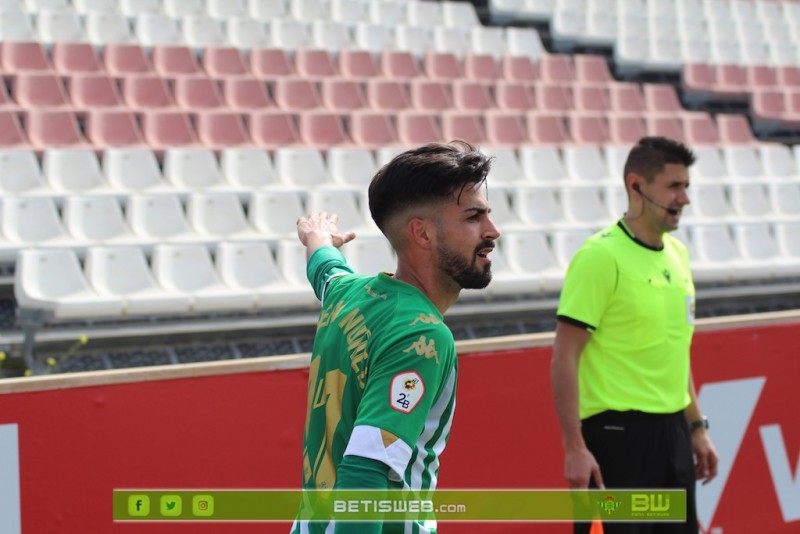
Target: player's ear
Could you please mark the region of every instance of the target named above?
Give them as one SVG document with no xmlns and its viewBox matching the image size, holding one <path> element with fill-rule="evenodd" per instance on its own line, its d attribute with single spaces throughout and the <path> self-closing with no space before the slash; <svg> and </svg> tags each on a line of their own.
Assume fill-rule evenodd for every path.
<svg viewBox="0 0 800 534">
<path fill-rule="evenodd" d="M 409 240 L 413 242 L 419 247 L 427 249 L 432 247 L 432 235 L 433 221 L 420 217 L 413 217 L 408 221 L 407 228 L 407 233 Z"/>
</svg>

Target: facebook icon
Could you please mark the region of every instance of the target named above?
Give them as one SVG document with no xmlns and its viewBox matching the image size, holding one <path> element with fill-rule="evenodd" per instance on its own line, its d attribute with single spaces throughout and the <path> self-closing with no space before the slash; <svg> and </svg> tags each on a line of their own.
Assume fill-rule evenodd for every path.
<svg viewBox="0 0 800 534">
<path fill-rule="evenodd" d="M 139 494 L 128 496 L 128 514 L 131 516 L 143 517 L 149 515 L 150 511 L 150 496 Z"/>
</svg>

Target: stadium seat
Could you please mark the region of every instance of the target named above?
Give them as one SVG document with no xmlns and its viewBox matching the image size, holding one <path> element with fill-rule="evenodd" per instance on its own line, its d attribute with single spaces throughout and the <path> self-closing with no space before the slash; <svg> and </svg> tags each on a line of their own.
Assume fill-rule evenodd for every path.
<svg viewBox="0 0 800 534">
<path fill-rule="evenodd" d="M 509 265 L 513 270 L 529 275 L 528 281 L 540 292 L 550 293 L 560 290 L 563 283 L 564 270 L 559 266 L 548 242 L 548 236 L 546 232 L 541 230 L 503 232 L 502 242 Z"/>
<path fill-rule="evenodd" d="M 40 150 L 55 147 L 69 147 L 80 148 L 89 146 L 79 127 L 75 113 L 68 110 L 32 109 L 28 111 L 27 122 L 27 131 L 30 142 L 36 148 Z"/>
<path fill-rule="evenodd" d="M 462 139 L 475 145 L 481 145 L 487 141 L 484 123 L 482 114 L 478 112 L 454 110 L 444 111 L 441 117 L 441 122 L 443 139 Z"/>
<path fill-rule="evenodd" d="M 315 84 L 310 80 L 298 77 L 285 78 L 276 79 L 273 90 L 273 95 L 276 103 L 281 109 L 288 110 L 307 110 L 317 108 L 321 106 L 321 98 Z"/>
<path fill-rule="evenodd" d="M 661 84 L 645 83 L 643 86 L 643 94 L 646 107 L 649 113 L 667 114 L 674 115 L 678 114 L 684 111 L 673 86 L 666 84 Z"/>
<path fill-rule="evenodd" d="M 114 296 L 98 295 L 87 282 L 74 251 L 59 249 L 31 249 L 21 251 L 15 274 L 14 292 L 18 305 L 22 309 L 50 311 L 56 319 L 97 317 L 98 318 L 114 317 L 122 314 L 123 302 L 121 298 Z"/>
<path fill-rule="evenodd" d="M 66 42 L 58 42 L 53 44 L 51 54 L 53 66 L 57 72 L 68 74 L 82 72 L 94 72 L 102 70 L 100 58 L 92 45 L 88 43 Z"/>
<path fill-rule="evenodd" d="M 273 149 L 286 146 L 292 146 L 300 144 L 300 137 L 294 115 L 289 112 L 270 110 L 255 110 L 250 113 L 247 123 L 249 127 L 249 136 L 256 146 L 267 149 Z"/>
<path fill-rule="evenodd" d="M 0 35 L 3 35 L 4 40 L 22 42 L 38 41 L 38 36 L 34 28 L 30 14 L 21 10 L 4 10 L 0 12 Z"/>
<path fill-rule="evenodd" d="M 86 277 L 92 288 L 100 295 L 121 298 L 123 302 L 123 316 L 146 316 L 179 314 L 189 312 L 191 300 L 188 295 L 177 293 L 170 293 L 158 285 L 150 270 L 143 249 L 136 247 L 92 247 L 87 252 L 85 262 L 85 271 Z"/>
<path fill-rule="evenodd" d="M 90 149 L 65 149 L 49 148 L 44 153 L 42 161 L 42 169 L 44 177 L 52 189 L 64 193 L 85 193 L 99 194 L 112 192 L 101 170 L 100 165 L 94 151 Z"/>
<path fill-rule="evenodd" d="M 178 146 L 195 146 L 199 143 L 194 129 L 190 120 L 190 115 L 184 111 L 170 110 L 160 110 L 154 109 L 144 111 L 144 126 L 143 130 L 146 141 L 154 150 L 161 152 L 167 148 Z"/>
<path fill-rule="evenodd" d="M 283 182 L 294 186 L 305 187 L 312 187 L 332 182 L 326 168 L 324 160 L 320 151 L 312 148 L 278 148 L 274 154 L 274 161 L 275 167 Z"/>
<path fill-rule="evenodd" d="M 800 182 L 800 177 L 793 153 L 789 147 L 782 144 L 771 143 L 759 145 L 758 151 L 765 175 L 771 178 L 788 179 Z"/>
<path fill-rule="evenodd" d="M 693 165 L 691 174 L 693 178 L 716 180 L 725 178 L 727 174 L 723 160 L 719 149 L 715 147 L 702 146 L 696 148 L 694 151 L 697 159 L 695 164 Z"/>
<path fill-rule="evenodd" d="M 570 111 L 574 108 L 572 96 L 571 92 L 563 85 L 544 82 L 537 82 L 535 89 L 535 94 L 536 108 L 545 112 L 566 112 Z"/>
<path fill-rule="evenodd" d="M 754 147 L 740 146 L 724 146 L 722 150 L 728 176 L 735 178 L 742 178 L 748 181 L 758 181 L 763 179 L 764 173 L 759 156 L 758 152 Z"/>
<path fill-rule="evenodd" d="M 337 186 L 335 187 L 318 187 L 309 191 L 306 198 L 306 207 L 309 213 L 325 212 L 338 214 L 339 218 L 337 225 L 341 229 L 347 231 L 355 231 L 358 235 L 369 233 L 366 220 L 364 219 L 362 210 L 358 206 L 356 190 L 349 189 Z"/>
<path fill-rule="evenodd" d="M 359 22 L 367 22 L 370 20 L 369 9 L 369 5 L 359 0 L 331 0 L 330 5 L 330 16 L 332 20 L 354 26 Z"/>
<path fill-rule="evenodd" d="M 76 11 L 80 14 L 87 14 L 97 12 L 101 13 L 116 12 L 117 10 L 117 2 L 110 0 L 74 0 L 73 5 Z"/>
<path fill-rule="evenodd" d="M 222 93 L 227 107 L 236 110 L 253 110 L 274 107 L 275 105 L 268 94 L 266 84 L 262 81 L 254 77 L 245 76 L 241 77 L 229 77 L 224 80 Z"/>
<path fill-rule="evenodd" d="M 350 148 L 334 147 L 327 151 L 327 162 L 329 172 L 335 183 L 345 187 L 366 189 L 378 168 L 371 150 L 364 148 Z"/>
<path fill-rule="evenodd" d="M 612 113 L 607 115 L 607 119 L 610 142 L 619 144 L 630 145 L 636 144 L 638 140 L 645 136 L 646 132 L 643 120 L 638 116 L 625 115 Z"/>
<path fill-rule="evenodd" d="M 257 78 L 270 81 L 273 81 L 281 77 L 294 75 L 294 68 L 286 51 L 282 49 L 272 48 L 263 48 L 259 47 L 251 50 L 249 55 L 251 71 Z"/>
<path fill-rule="evenodd" d="M 197 234 L 218 240 L 235 241 L 257 241 L 262 240 L 263 236 L 254 230 L 247 220 L 242 204 L 236 193 L 230 192 L 205 192 L 191 194 L 188 198 L 186 212 L 190 224 Z"/>
<path fill-rule="evenodd" d="M 742 145 L 754 145 L 758 142 L 754 135 L 747 117 L 743 115 L 736 115 L 732 114 L 718 113 L 716 119 L 720 141 L 721 143 L 731 145 L 737 144 Z"/>
<path fill-rule="evenodd" d="M 217 274 L 208 249 L 203 245 L 185 245 L 170 244 L 156 246 L 153 253 L 152 270 L 159 284 L 169 291 L 191 295 L 191 311 L 196 312 L 233 311 L 246 311 L 256 307 L 256 299 L 251 291 L 241 288 L 232 288 L 224 285 Z"/>
<path fill-rule="evenodd" d="M 416 110 L 403 110 L 398 113 L 397 118 L 397 125 L 398 139 L 400 143 L 408 146 L 412 146 L 434 142 L 442 142 L 441 126 L 434 116 L 429 112 Z"/>
<path fill-rule="evenodd" d="M 177 194 L 133 194 L 128 197 L 126 207 L 126 219 L 131 229 L 137 235 L 152 242 L 181 243 L 185 242 L 192 243 L 199 242 L 203 239 L 194 232 L 187 221 L 181 202 Z"/>
<path fill-rule="evenodd" d="M 412 106 L 418 110 L 443 110 L 453 107 L 453 102 L 450 83 L 424 78 L 411 79 L 409 86 Z"/>
<path fill-rule="evenodd" d="M 41 42 L 45 44 L 49 45 L 59 42 L 80 42 L 84 40 L 84 33 L 79 15 L 74 10 L 46 10 L 38 11 L 36 15 L 36 25 Z"/>
<path fill-rule="evenodd" d="M 278 18 L 286 18 L 289 14 L 287 2 L 284 0 L 248 0 L 249 13 L 252 17 L 262 22 L 266 22 Z"/>
<path fill-rule="evenodd" d="M 381 59 L 380 63 L 384 76 L 390 78 L 409 79 L 418 77 L 422 74 L 417 59 L 410 53 L 405 51 L 385 49 L 381 53 Z"/>
<path fill-rule="evenodd" d="M 489 110 L 485 112 L 484 119 L 486 134 L 486 139 L 491 145 L 510 146 L 518 146 L 529 143 L 527 128 L 522 117 L 515 111 L 509 111 Z"/>
<path fill-rule="evenodd" d="M 104 109 L 96 108 L 89 112 L 86 122 L 86 136 L 95 148 L 118 147 L 142 147 L 146 145 L 140 128 L 134 113 L 123 108 L 119 109 Z"/>
<path fill-rule="evenodd" d="M 144 50 L 139 44 L 117 43 L 109 43 L 105 45 L 103 56 L 105 67 L 109 75 L 116 76 L 124 76 L 134 74 L 140 74 L 152 71 L 152 65 Z"/>
<path fill-rule="evenodd" d="M 221 21 L 226 21 L 232 18 L 249 17 L 248 2 L 245 0 L 208 0 L 206 7 L 209 16 Z"/>
<path fill-rule="evenodd" d="M 575 80 L 584 84 L 601 85 L 606 85 L 614 81 L 614 79 L 609 70 L 607 60 L 602 56 L 598 55 L 580 54 L 576 54 L 573 59 L 574 67 Z"/>
<path fill-rule="evenodd" d="M 788 261 L 782 255 L 776 239 L 772 232 L 769 223 L 762 221 L 754 222 L 738 222 L 732 225 L 732 231 L 739 254 L 742 259 L 737 265 L 737 270 L 745 270 L 748 277 L 753 278 L 763 278 L 782 277 L 796 275 L 798 271 L 797 263 L 793 261 Z"/>
<path fill-rule="evenodd" d="M 175 20 L 165 14 L 157 13 L 141 13 L 135 16 L 134 30 L 138 43 L 144 46 L 151 47 L 159 45 L 180 45 L 182 40 Z"/>
<path fill-rule="evenodd" d="M 32 147 L 25 135 L 21 126 L 19 115 L 16 111 L 10 110 L 0 110 L 0 148 L 5 149 L 15 148 L 24 149 L 28 149 Z"/>
<path fill-rule="evenodd" d="M 537 31 L 533 28 L 519 27 L 506 27 L 506 43 L 507 53 L 513 56 L 527 57 L 534 62 L 538 62 L 541 57 L 546 54 L 546 50 Z M 499 51 L 499 45 L 496 50 Z"/>
<path fill-rule="evenodd" d="M 762 218 L 771 214 L 772 207 L 770 202 L 768 189 L 766 184 L 757 182 L 753 183 L 732 183 L 728 185 L 730 197 L 730 201 L 735 213 L 742 219 L 751 218 Z"/>
<path fill-rule="evenodd" d="M 396 269 L 397 263 L 390 244 L 383 235 L 360 235 L 357 239 L 347 244 L 342 248 L 349 264 L 353 267 L 356 272 L 372 275 L 384 272 L 394 273 Z"/>
<path fill-rule="evenodd" d="M 410 103 L 407 84 L 403 82 L 379 77 L 369 79 L 366 83 L 366 100 L 370 107 L 377 110 L 395 110 L 408 108 Z"/>
<path fill-rule="evenodd" d="M 376 58 L 369 52 L 365 50 L 343 49 L 338 53 L 338 69 L 341 74 L 346 77 L 358 80 L 375 77 L 379 75 L 380 71 Z"/>
<path fill-rule="evenodd" d="M 529 110 L 535 107 L 534 89 L 529 85 L 524 83 L 512 81 L 500 80 L 495 84 L 494 89 L 495 96 L 498 108 L 504 110 Z"/>
<path fill-rule="evenodd" d="M 335 112 L 319 111 L 314 112 L 304 112 L 299 115 L 299 130 L 301 139 L 306 146 L 318 148 L 328 148 L 332 146 L 345 145 L 353 144 L 344 127 L 344 123 L 341 115 Z"/>
<path fill-rule="evenodd" d="M 38 161 L 34 152 L 29 150 L 4 150 L 0 151 L 0 195 L 4 197 L 19 194 L 23 196 L 34 196 L 52 194 L 43 178 Z"/>
<path fill-rule="evenodd" d="M 603 115 L 578 113 L 574 112 L 568 116 L 570 134 L 574 142 L 580 144 L 602 145 L 610 141 L 610 137 L 606 121 Z"/>
<path fill-rule="evenodd" d="M 520 185 L 513 189 L 514 209 L 519 217 L 530 229 L 549 228 L 565 221 L 561 205 L 560 196 L 561 187 L 556 185 L 545 185 Z"/>
<path fill-rule="evenodd" d="M 175 79 L 173 86 L 175 102 L 181 108 L 198 112 L 209 109 L 222 107 L 224 104 L 219 85 L 213 80 L 203 75 L 198 76 L 182 76 Z"/>
<path fill-rule="evenodd" d="M 503 186 L 528 183 L 528 179 L 525 175 L 516 153 L 516 149 L 509 146 L 492 146 L 490 147 L 481 147 L 481 152 L 493 158 L 491 169 L 488 176 L 488 183 L 491 189 L 496 185 Z"/>
<path fill-rule="evenodd" d="M 71 236 L 80 241 L 97 245 L 129 245 L 141 243 L 141 238 L 137 238 L 128 227 L 117 199 L 111 196 L 102 196 L 82 195 L 66 197 L 62 210 L 62 219 L 65 227 Z"/>
<path fill-rule="evenodd" d="M 575 254 L 583 244 L 593 233 L 591 229 L 583 228 L 558 228 L 550 232 L 553 252 L 561 269 L 565 272 Z"/>
<path fill-rule="evenodd" d="M 271 38 L 272 44 L 279 48 L 289 51 L 293 51 L 311 46 L 311 39 L 307 24 L 301 21 L 294 19 L 272 19 L 267 22 L 268 32 Z"/>
<path fill-rule="evenodd" d="M 192 14 L 180 17 L 183 42 L 194 48 L 203 48 L 213 46 L 223 46 L 227 43 L 221 22 L 205 15 Z"/>
<path fill-rule="evenodd" d="M 265 238 L 280 239 L 296 238 L 296 221 L 308 213 L 303 206 L 303 192 L 297 189 L 285 188 L 276 188 L 256 192 L 252 195 L 249 206 L 248 215 L 251 225 L 261 233 Z"/>
<path fill-rule="evenodd" d="M 705 144 L 710 145 L 714 145 L 718 144 L 720 140 L 715 122 L 709 113 L 697 111 L 684 114 L 682 121 L 684 137 L 690 145 L 695 146 Z"/>
<path fill-rule="evenodd" d="M 683 131 L 682 121 L 679 117 L 673 114 L 655 114 L 645 116 L 645 123 L 648 136 L 660 136 L 672 139 L 682 143 L 686 142 Z"/>
<path fill-rule="evenodd" d="M 122 87 L 123 97 L 128 107 L 138 111 L 142 111 L 163 108 L 170 108 L 176 106 L 173 96 L 165 80 L 158 75 L 154 74 L 142 74 L 125 77 L 123 80 Z"/>
<path fill-rule="evenodd" d="M 220 156 L 220 165 L 221 171 L 227 183 L 237 189 L 254 191 L 266 187 L 273 187 L 281 184 L 280 178 L 275 170 L 270 156 L 266 150 L 255 148 L 224 148 Z"/>
<path fill-rule="evenodd" d="M 594 228 L 601 228 L 613 222 L 612 217 L 603 198 L 604 187 L 584 184 L 574 185 L 570 184 L 561 187 L 560 194 L 565 219 L 569 222 Z"/>
<path fill-rule="evenodd" d="M 326 78 L 321 81 L 321 97 L 324 107 L 330 110 L 342 112 L 347 112 L 365 107 L 366 103 L 362 88 L 362 84 L 351 79 L 333 78 Z"/>
<path fill-rule="evenodd" d="M 352 47 L 353 44 L 349 29 L 347 24 L 327 19 L 318 19 L 311 22 L 311 46 L 316 48 L 338 53 L 342 50 Z"/>
<path fill-rule="evenodd" d="M 163 44 L 153 47 L 152 56 L 152 62 L 155 71 L 165 77 L 179 77 L 188 75 L 199 74 L 201 70 L 196 57 L 193 51 L 190 47 L 180 44 Z"/>
<path fill-rule="evenodd" d="M 295 51 L 294 57 L 295 67 L 297 74 L 305 78 L 318 78 L 334 76 L 338 74 L 335 64 L 329 52 L 324 49 L 309 49 L 303 48 Z"/>
<path fill-rule="evenodd" d="M 257 20 L 244 16 L 239 17 L 232 17 L 227 20 L 225 24 L 225 35 L 229 45 L 248 50 L 263 47 L 269 45 L 269 37 L 263 23 Z"/>
<path fill-rule="evenodd" d="M 362 110 L 353 112 L 350 118 L 350 134 L 355 145 L 361 147 L 378 149 L 384 146 L 397 144 L 398 136 L 391 113 L 387 113 L 380 111 Z"/>
<path fill-rule="evenodd" d="M 506 41 L 505 29 L 499 27 L 479 26 L 472 26 L 470 30 L 471 51 L 475 53 L 491 55 L 499 59 L 509 53 Z M 527 55 L 527 52 L 520 52 L 519 55 Z"/>
<path fill-rule="evenodd" d="M 80 248 L 84 245 L 68 234 L 61 221 L 54 200 L 46 197 L 7 197 L 2 200 L 2 216 L 0 223 L 5 240 L 0 246 L 0 259 L 6 263 L 15 261 L 17 253 L 21 248 L 32 247 L 61 248 Z"/>
<path fill-rule="evenodd" d="M 599 147 L 595 146 L 566 146 L 563 150 L 563 157 L 564 165 L 568 178 L 573 181 L 582 182 L 590 184 L 598 184 L 604 182 L 616 182 L 616 179 L 609 176 L 607 164 L 604 159 L 603 154 Z"/>
<path fill-rule="evenodd" d="M 251 145 L 241 114 L 235 111 L 225 110 L 201 112 L 197 117 L 197 133 L 200 142 L 207 147 L 217 151 L 230 147 Z"/>
<path fill-rule="evenodd" d="M 162 12 L 162 4 L 161 0 L 119 0 L 119 8 L 121 13 L 130 18 L 134 18 L 141 14 L 156 14 Z"/>
<path fill-rule="evenodd" d="M 154 152 L 148 148 L 107 148 L 104 152 L 102 162 L 103 171 L 109 183 L 117 190 L 133 193 L 138 192 L 168 192 L 172 190 L 164 180 Z"/>
<path fill-rule="evenodd" d="M 733 213 L 726 194 L 725 186 L 719 183 L 710 183 L 703 182 L 692 184 L 690 192 L 692 215 L 702 219 L 719 220 L 723 220 L 730 217 Z"/>
<path fill-rule="evenodd" d="M 162 0 L 163 9 L 165 14 L 175 19 L 182 19 L 191 16 L 201 15 L 205 13 L 205 4 L 204 0 Z"/>
<path fill-rule="evenodd" d="M 496 108 L 496 106 L 487 85 L 481 82 L 465 79 L 455 80 L 452 87 L 454 108 L 462 110 L 477 110 L 481 111 Z"/>
<path fill-rule="evenodd" d="M 443 52 L 428 51 L 424 56 L 423 61 L 423 66 L 426 77 L 430 79 L 449 80 L 454 80 L 464 77 L 464 72 L 460 61 L 455 54 Z"/>
<path fill-rule="evenodd" d="M 564 116 L 558 113 L 545 113 L 534 111 L 527 114 L 527 124 L 529 137 L 532 143 L 537 144 L 551 145 L 560 146 L 571 141 L 564 122 Z"/>
<path fill-rule="evenodd" d="M 76 74 L 70 77 L 68 82 L 69 92 L 73 105 L 77 108 L 82 108 L 86 109 L 95 108 L 111 108 L 123 105 L 123 100 L 117 85 L 106 73 L 94 73 Z"/>
<path fill-rule="evenodd" d="M 596 85 L 584 85 L 576 84 L 572 90 L 575 110 L 580 112 L 603 113 L 610 109 L 610 105 L 607 91 L 604 87 Z"/>
<path fill-rule="evenodd" d="M 575 74 L 571 57 L 565 54 L 548 54 L 541 57 L 539 64 L 539 73 L 541 81 L 557 84 L 569 84 L 575 81 Z"/>
<path fill-rule="evenodd" d="M 24 108 L 49 108 L 70 107 L 70 103 L 61 78 L 52 72 L 25 72 L 17 75 L 13 85 L 13 95 L 16 102 Z"/>
<path fill-rule="evenodd" d="M 179 191 L 193 191 L 224 188 L 225 182 L 213 151 L 206 148 L 184 148 L 170 147 L 165 150 L 163 163 L 164 175 L 168 183 Z"/>
<path fill-rule="evenodd" d="M 462 59 L 466 50 L 469 50 L 469 34 L 465 29 L 438 26 L 433 29 L 433 51 L 440 53 L 445 53 L 452 54 L 457 58 Z"/>
<path fill-rule="evenodd" d="M 244 56 L 239 48 L 232 46 L 207 46 L 203 48 L 202 57 L 202 65 L 206 73 L 213 78 L 222 78 L 246 76 L 250 74 L 250 70 Z"/>
<path fill-rule="evenodd" d="M 384 26 L 380 24 L 375 24 L 361 21 L 357 23 L 354 32 L 353 42 L 355 48 L 374 54 L 380 54 L 385 50 L 392 48 L 394 43 L 391 32 L 387 32 Z M 382 5 L 387 5 L 390 3 L 384 2 L 371 2 L 369 6 Z"/>
<path fill-rule="evenodd" d="M 538 67 L 529 57 L 523 56 L 510 56 L 506 55 L 501 58 L 501 66 L 504 78 L 509 81 L 514 81 L 526 83 L 530 83 L 535 82 L 538 78 Z"/>
<path fill-rule="evenodd" d="M 299 289 L 287 285 L 282 276 L 273 256 L 273 250 L 265 243 L 243 242 L 223 242 L 217 247 L 216 260 L 216 269 L 222 281 L 229 287 L 250 292 L 255 296 L 257 309 L 271 309 L 309 304 L 312 298 L 312 293 L 305 288 Z"/>
</svg>

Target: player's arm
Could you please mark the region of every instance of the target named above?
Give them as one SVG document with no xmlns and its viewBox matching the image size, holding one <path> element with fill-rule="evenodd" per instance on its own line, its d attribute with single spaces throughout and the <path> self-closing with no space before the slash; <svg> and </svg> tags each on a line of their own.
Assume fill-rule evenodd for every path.
<svg viewBox="0 0 800 534">
<path fill-rule="evenodd" d="M 334 276 L 353 272 L 338 248 L 355 238 L 354 232 L 340 232 L 337 227 L 338 215 L 322 212 L 299 218 L 297 224 L 298 237 L 307 250 L 307 263 L 306 270 L 308 279 L 312 286 L 317 297 L 322 301 L 328 283 Z"/>
<path fill-rule="evenodd" d="M 604 487 L 599 467 L 594 457 L 588 449 L 581 433 L 581 422 L 579 417 L 578 390 L 578 365 L 581 354 L 591 335 L 591 331 L 561 317 L 557 323 L 551 366 L 551 374 L 552 392 L 557 416 L 561 429 L 563 446 L 565 453 L 565 469 L 564 474 L 571 488 L 583 489 L 588 487 L 590 478 L 594 479 L 596 485 L 600 488 Z"/>
<path fill-rule="evenodd" d="M 692 446 L 695 458 L 696 478 L 706 484 L 715 478 L 717 474 L 718 459 L 718 455 L 706 428 L 701 427 L 691 430 Z M 690 377 L 688 389 L 691 401 L 685 410 L 685 414 L 689 424 L 702 420 L 703 415 L 697 401 L 696 389 L 694 383 L 693 376 L 690 370 Z"/>
</svg>

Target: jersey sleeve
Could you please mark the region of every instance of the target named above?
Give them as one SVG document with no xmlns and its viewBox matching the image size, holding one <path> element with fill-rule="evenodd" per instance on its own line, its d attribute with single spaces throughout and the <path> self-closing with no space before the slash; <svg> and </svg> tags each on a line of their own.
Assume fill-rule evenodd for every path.
<svg viewBox="0 0 800 534">
<path fill-rule="evenodd" d="M 616 263 L 610 253 L 601 246 L 589 246 L 581 249 L 574 257 L 567 271 L 560 298 L 557 314 L 559 319 L 586 326 L 590 330 L 596 329 L 610 298 L 614 291 L 618 282 L 618 275 Z"/>
<path fill-rule="evenodd" d="M 326 288 L 331 279 L 337 276 L 354 273 L 354 271 L 347 263 L 345 257 L 337 247 L 329 246 L 325 246 L 316 250 L 308 260 L 306 268 L 307 277 L 318 299 L 323 302 Z"/>
<path fill-rule="evenodd" d="M 455 350 L 452 334 L 442 323 L 421 328 L 408 328 L 375 355 L 368 372 L 365 389 L 358 410 L 353 432 L 345 454 L 354 454 L 382 461 L 391 467 L 395 474 L 393 479 L 403 475 L 411 456 L 412 451 L 422 434 L 434 403 L 444 390 L 455 370 Z"/>
</svg>

